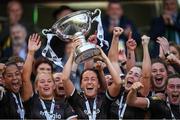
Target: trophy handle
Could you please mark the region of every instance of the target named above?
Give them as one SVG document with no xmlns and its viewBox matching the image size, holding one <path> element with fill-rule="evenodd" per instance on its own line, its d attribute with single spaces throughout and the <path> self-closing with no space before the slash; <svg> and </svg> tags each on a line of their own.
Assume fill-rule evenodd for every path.
<svg viewBox="0 0 180 120">
<path fill-rule="evenodd" d="M 91 17 L 92 21 L 90 22 L 92 22 L 96 19 L 94 18 L 101 14 L 101 10 L 99 9 L 95 9 L 93 13 L 91 13 Z"/>
<path fill-rule="evenodd" d="M 46 36 L 48 33 L 53 33 L 51 29 L 43 29 L 42 32 L 42 34 Z"/>
</svg>

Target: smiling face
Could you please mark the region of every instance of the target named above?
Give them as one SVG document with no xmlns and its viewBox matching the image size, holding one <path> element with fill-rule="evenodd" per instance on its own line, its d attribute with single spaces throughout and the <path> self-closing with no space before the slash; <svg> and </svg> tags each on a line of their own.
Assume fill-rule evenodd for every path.
<svg viewBox="0 0 180 120">
<path fill-rule="evenodd" d="M 141 74 L 141 68 L 137 67 L 135 67 L 131 68 L 131 69 L 127 74 L 125 80 L 125 88 L 126 90 L 130 90 L 130 88 L 134 82 L 138 82 L 140 80 Z"/>
<path fill-rule="evenodd" d="M 21 74 L 17 66 L 13 64 L 12 64 L 8 66 L 7 65 L 4 76 L 5 85 L 11 92 L 18 93 L 22 84 L 21 78 Z"/>
<path fill-rule="evenodd" d="M 113 82 L 112 77 L 111 75 L 106 75 L 105 78 L 107 87 L 108 85 L 109 87 L 112 83 Z"/>
<path fill-rule="evenodd" d="M 166 89 L 169 100 L 171 104 L 173 104 L 178 105 L 180 102 L 180 78 L 176 77 L 177 78 L 172 78 L 168 79 L 168 82 L 167 89 Z"/>
<path fill-rule="evenodd" d="M 99 90 L 100 86 L 97 75 L 94 71 L 88 70 L 84 72 L 82 76 L 81 84 L 81 88 L 83 89 L 85 94 L 87 98 L 95 98 L 98 93 L 98 88 Z"/>
<path fill-rule="evenodd" d="M 157 90 L 161 91 L 165 89 L 165 85 L 167 77 L 167 71 L 165 67 L 162 63 L 157 62 L 157 63 L 152 64 L 152 79 L 153 87 Z"/>
<path fill-rule="evenodd" d="M 65 92 L 62 79 L 62 73 L 55 73 L 54 75 L 53 73 L 53 78 L 55 82 L 55 86 L 56 86 L 55 92 L 57 96 L 65 96 Z"/>
<path fill-rule="evenodd" d="M 36 89 L 38 92 L 40 96 L 41 97 L 45 99 L 47 99 L 52 98 L 54 93 L 55 87 L 54 81 L 53 80 L 51 74 L 39 73 L 37 76 L 36 85 Z"/>
</svg>

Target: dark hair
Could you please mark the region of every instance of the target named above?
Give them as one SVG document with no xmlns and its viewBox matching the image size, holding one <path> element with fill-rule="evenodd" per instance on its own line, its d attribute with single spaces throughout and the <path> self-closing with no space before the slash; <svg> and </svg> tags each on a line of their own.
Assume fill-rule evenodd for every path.
<svg viewBox="0 0 180 120">
<path fill-rule="evenodd" d="M 10 61 L 9 61 L 5 63 L 6 67 L 3 73 L 2 72 L 3 78 L 6 72 L 6 69 L 7 67 L 12 65 L 16 66 L 19 71 L 19 69 L 16 63 L 17 62 Z"/>
<path fill-rule="evenodd" d="M 180 54 L 180 45 L 179 47 L 176 43 L 172 42 L 169 42 L 169 46 L 172 46 L 176 48 L 178 52 L 179 56 Z"/>
<path fill-rule="evenodd" d="M 166 81 L 166 87 L 169 81 L 169 79 L 174 78 L 180 78 L 180 75 L 176 73 L 174 74 L 169 75 Z"/>
<path fill-rule="evenodd" d="M 177 72 L 176 74 L 173 74 L 169 75 L 167 79 L 170 80 L 168 79 L 175 78 L 180 78 L 180 76 Z"/>
<path fill-rule="evenodd" d="M 108 6 L 109 8 L 111 4 L 118 4 L 120 7 L 120 0 L 109 0 L 108 2 Z"/>
<path fill-rule="evenodd" d="M 15 62 L 15 63 L 22 62 L 24 63 L 24 59 L 18 56 L 13 56 L 9 58 L 8 61 Z"/>
<path fill-rule="evenodd" d="M 9 60 L 8 59 L 7 57 L 2 57 L 4 58 L 0 58 L 0 63 L 5 63 Z"/>
<path fill-rule="evenodd" d="M 53 65 L 50 61 L 43 57 L 39 58 L 35 61 L 33 68 L 34 73 L 36 76 L 37 72 L 37 68 L 38 68 L 40 64 L 45 63 L 43 64 L 48 64 L 51 68 L 51 74 L 53 71 Z"/>
<path fill-rule="evenodd" d="M 88 71 L 92 71 L 93 72 L 97 75 L 98 81 L 101 87 L 101 81 L 100 76 L 97 70 L 96 70 L 92 68 L 90 68 L 83 70 L 83 71 L 80 76 L 80 84 L 81 84 L 83 76 L 84 73 Z"/>
<path fill-rule="evenodd" d="M 165 6 L 165 2 L 168 0 L 163 0 L 163 8 Z M 175 0 L 175 1 L 177 5 L 178 8 L 178 0 Z"/>
<path fill-rule="evenodd" d="M 61 6 L 53 12 L 53 16 L 56 20 L 57 15 L 61 13 L 66 10 L 69 10 L 73 12 L 74 10 L 68 6 L 62 5 L 64 6 Z"/>
<path fill-rule="evenodd" d="M 152 60 L 152 65 L 155 63 L 159 63 L 163 64 L 168 74 L 168 69 L 167 65 L 164 60 L 163 60 L 159 58 L 155 59 Z"/>
<path fill-rule="evenodd" d="M 9 4 L 16 3 L 20 5 L 22 7 L 21 1 L 19 0 L 9 0 L 7 4 L 8 4 L 7 7 L 9 7 Z"/>
</svg>

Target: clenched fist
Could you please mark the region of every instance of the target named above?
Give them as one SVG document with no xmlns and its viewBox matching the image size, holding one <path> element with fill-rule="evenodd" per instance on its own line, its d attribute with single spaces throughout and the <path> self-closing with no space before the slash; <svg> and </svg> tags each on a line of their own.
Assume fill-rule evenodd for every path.
<svg viewBox="0 0 180 120">
<path fill-rule="evenodd" d="M 123 28 L 119 27 L 114 27 L 113 30 L 113 36 L 115 37 L 119 37 L 123 32 L 124 31 Z"/>
<path fill-rule="evenodd" d="M 148 45 L 150 40 L 150 37 L 149 37 L 145 35 L 144 35 L 140 38 L 142 39 L 142 43 L 143 47 L 144 45 Z"/>
<path fill-rule="evenodd" d="M 128 37 L 128 41 L 126 43 L 127 49 L 133 51 L 136 49 L 137 45 L 136 41 L 132 38 L 132 32 L 129 32 Z"/>
<path fill-rule="evenodd" d="M 132 90 L 136 90 L 136 91 L 144 87 L 141 82 L 137 82 L 133 83 L 133 85 L 131 87 Z"/>
</svg>

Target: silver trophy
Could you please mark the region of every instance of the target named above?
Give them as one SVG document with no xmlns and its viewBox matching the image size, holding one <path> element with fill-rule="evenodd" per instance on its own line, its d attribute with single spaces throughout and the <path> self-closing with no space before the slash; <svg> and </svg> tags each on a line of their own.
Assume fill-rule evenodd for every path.
<svg viewBox="0 0 180 120">
<path fill-rule="evenodd" d="M 98 26 L 97 31 L 99 32 L 97 35 L 98 39 L 101 41 L 101 45 L 103 40 L 104 42 L 103 36 L 103 32 L 102 25 L 100 17 L 101 11 L 98 9 L 97 9 L 93 12 L 91 12 L 87 10 L 85 10 L 74 12 L 60 19 L 53 25 L 51 29 L 48 30 L 46 29 L 43 30 L 43 34 L 47 35 L 52 33 L 58 37 L 62 40 L 67 42 L 71 40 L 75 37 L 77 37 L 81 40 L 82 44 L 76 48 L 75 53 L 75 61 L 77 64 L 85 62 L 85 61 L 90 59 L 94 57 L 92 56 L 96 56 L 100 54 L 100 50 L 97 48 L 95 44 L 90 43 L 86 41 L 85 36 L 86 35 L 88 34 L 91 28 L 91 23 L 96 20 L 97 22 L 98 20 Z M 57 64 L 59 58 L 53 53 L 52 56 L 52 58 L 50 60 Z M 47 49 L 43 51 L 44 56 L 46 57 L 44 53 L 49 49 Z M 51 34 L 50 37 L 47 36 L 48 39 L 52 38 Z M 49 48 L 50 52 L 53 52 L 51 48 L 50 50 Z M 50 40 L 49 39 L 49 43 L 47 42 L 48 45 L 50 42 Z"/>
</svg>

